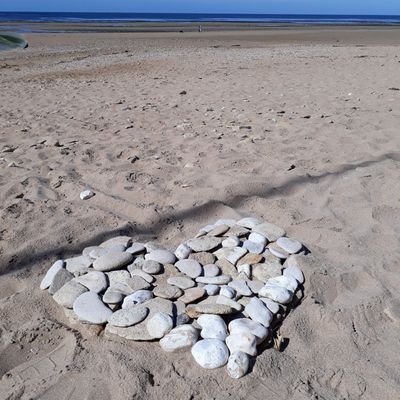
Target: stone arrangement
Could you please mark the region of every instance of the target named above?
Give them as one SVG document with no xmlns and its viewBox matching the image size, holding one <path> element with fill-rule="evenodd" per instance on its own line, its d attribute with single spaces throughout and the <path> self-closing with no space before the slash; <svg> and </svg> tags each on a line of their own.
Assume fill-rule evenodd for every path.
<svg viewBox="0 0 400 400">
<path fill-rule="evenodd" d="M 195 361 L 203 368 L 212 369 L 227 365 L 228 374 L 233 378 L 239 378 L 248 373 L 250 358 L 257 356 L 257 346 L 271 337 L 271 328 L 280 322 L 304 281 L 304 276 L 299 267 L 298 253 L 305 252 L 301 243 L 288 237 L 282 228 L 249 216 L 240 220 L 220 220 L 201 229 L 195 237 L 181 244 L 172 252 L 153 242 L 143 243 L 133 242 L 132 238 L 123 236 L 113 238 L 97 246 L 85 248 L 81 256 L 55 261 L 40 284 L 41 289 L 47 289 L 57 303 L 73 312 L 74 318 L 84 323 L 105 326 L 105 336 L 117 335 L 128 340 L 141 341 L 159 341 L 161 348 L 167 352 L 190 350 Z"/>
</svg>

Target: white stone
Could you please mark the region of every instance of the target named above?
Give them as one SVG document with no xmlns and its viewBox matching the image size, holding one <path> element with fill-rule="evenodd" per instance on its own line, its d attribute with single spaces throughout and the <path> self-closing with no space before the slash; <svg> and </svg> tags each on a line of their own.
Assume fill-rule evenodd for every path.
<svg viewBox="0 0 400 400">
<path fill-rule="evenodd" d="M 221 285 L 229 283 L 232 279 L 230 276 L 226 275 L 218 275 L 220 276 L 212 277 L 201 277 L 201 276 L 195 279 L 197 283 L 212 284 Z"/>
<path fill-rule="evenodd" d="M 218 285 L 212 284 L 208 284 L 204 286 L 204 288 L 208 296 L 213 296 L 218 294 L 220 290 L 220 287 Z"/>
<path fill-rule="evenodd" d="M 291 302 L 293 295 L 293 293 L 285 288 L 280 286 L 274 285 L 269 285 L 267 284 L 260 290 L 259 295 L 261 297 L 265 297 L 270 299 L 278 303 L 283 304 L 287 304 Z"/>
<path fill-rule="evenodd" d="M 230 299 L 231 299 L 235 298 L 236 294 L 236 292 L 232 287 L 226 286 L 222 286 L 219 293 L 222 296 L 224 296 Z"/>
<path fill-rule="evenodd" d="M 255 280 L 246 281 L 248 286 L 254 294 L 258 294 L 260 290 L 264 287 L 265 283 L 261 281 Z"/>
<path fill-rule="evenodd" d="M 268 336 L 269 330 L 260 323 L 247 318 L 237 318 L 239 319 L 232 320 L 229 324 L 228 328 L 231 335 L 245 333 L 253 334 L 256 338 L 257 345 L 263 342 Z"/>
<path fill-rule="evenodd" d="M 112 290 L 112 288 L 108 288 L 104 294 L 102 299 L 104 303 L 113 305 L 121 303 L 123 300 L 124 296 L 121 292 L 115 291 Z"/>
<path fill-rule="evenodd" d="M 229 357 L 229 353 L 228 349 L 223 341 L 216 339 L 205 339 L 198 342 L 193 346 L 191 351 L 192 355 L 195 360 L 202 368 L 209 369 L 213 369 L 221 367 L 227 363 Z"/>
<path fill-rule="evenodd" d="M 118 327 L 127 327 L 135 325 L 139 323 L 144 320 L 147 316 L 149 312 L 148 308 L 144 306 L 138 305 L 139 306 L 132 307 L 128 309 L 122 309 L 115 312 L 109 317 L 108 322 L 112 325 Z"/>
<path fill-rule="evenodd" d="M 179 288 L 184 290 L 187 289 L 191 288 L 195 286 L 195 282 L 191 279 L 187 277 L 171 277 L 167 279 L 167 283 L 171 285 L 177 286 Z"/>
<path fill-rule="evenodd" d="M 227 248 L 222 248 L 218 250 L 214 253 L 218 259 L 225 259 L 231 263 L 231 264 L 236 265 L 237 261 L 244 256 L 247 252 L 247 250 L 243 248 L 239 247 L 225 247 Z"/>
<path fill-rule="evenodd" d="M 251 278 L 251 268 L 250 264 L 239 264 L 237 268 L 239 274 L 245 274 L 247 278 Z"/>
<path fill-rule="evenodd" d="M 81 284 L 87 288 L 91 291 L 95 293 L 99 293 L 103 291 L 107 288 L 108 284 L 106 275 L 104 273 L 97 271 L 93 271 L 81 276 L 76 278 L 74 278 L 77 282 Z"/>
<path fill-rule="evenodd" d="M 90 257 L 86 256 L 76 256 L 78 257 L 73 257 L 65 260 L 65 268 L 76 276 L 87 272 L 88 268 L 92 265 L 93 260 Z"/>
<path fill-rule="evenodd" d="M 93 262 L 93 268 L 103 272 L 110 271 L 121 268 L 125 266 L 130 263 L 133 259 L 133 255 L 129 253 L 123 252 L 110 252 L 100 257 Z"/>
<path fill-rule="evenodd" d="M 183 243 L 184 244 L 180 244 L 175 251 L 175 255 L 178 260 L 187 259 L 190 254 L 192 251 L 192 249 L 190 247 Z"/>
<path fill-rule="evenodd" d="M 259 233 L 255 232 L 251 232 L 248 238 L 249 242 L 250 241 L 261 245 L 265 247 L 268 241 L 267 238 Z"/>
<path fill-rule="evenodd" d="M 247 218 L 240 219 L 236 224 L 242 227 L 244 227 L 250 229 L 254 228 L 255 226 L 260 224 L 262 221 L 256 218 L 252 217 L 245 217 Z"/>
<path fill-rule="evenodd" d="M 128 271 L 124 270 L 118 270 L 114 271 L 106 272 L 109 282 L 109 286 L 112 287 L 120 283 L 126 283 L 126 282 L 131 276 L 131 275 Z"/>
<path fill-rule="evenodd" d="M 143 264 L 142 269 L 143 271 L 149 274 L 158 274 L 162 272 L 162 267 L 161 263 L 157 262 L 153 260 L 145 260 Z"/>
<path fill-rule="evenodd" d="M 250 301 L 245 308 L 246 312 L 253 321 L 256 321 L 268 328 L 273 318 L 273 315 L 266 306 L 259 298 L 253 297 Z"/>
<path fill-rule="evenodd" d="M 191 325 L 185 324 L 186 325 L 181 325 L 173 329 L 160 340 L 160 345 L 163 350 L 167 352 L 174 352 L 188 349 L 194 345 L 197 342 L 199 334 L 197 330 Z"/>
<path fill-rule="evenodd" d="M 203 252 L 212 250 L 218 246 L 219 246 L 222 241 L 222 239 L 218 237 L 206 236 L 205 236 L 197 238 L 191 239 L 187 242 L 187 244 L 193 251 L 198 252 Z"/>
<path fill-rule="evenodd" d="M 252 231 L 260 234 L 264 236 L 269 240 L 267 241 L 273 242 L 275 241 L 286 234 L 286 232 L 281 228 L 273 224 L 267 222 L 263 222 L 263 223 L 257 225 L 252 228 Z"/>
<path fill-rule="evenodd" d="M 214 225 L 217 226 L 225 225 L 229 227 L 233 227 L 236 223 L 236 220 L 234 219 L 220 219 L 216 221 Z"/>
<path fill-rule="evenodd" d="M 218 339 L 224 341 L 228 335 L 226 323 L 221 317 L 217 315 L 207 314 L 203 314 L 197 319 L 197 323 L 199 324 L 202 329 L 200 334 L 202 338 L 207 339 Z"/>
<path fill-rule="evenodd" d="M 243 306 L 239 303 L 233 300 L 221 295 L 218 295 L 217 297 L 216 304 L 227 306 L 228 306 L 237 311 L 241 311 L 243 308 Z"/>
<path fill-rule="evenodd" d="M 238 295 L 245 296 L 250 296 L 253 294 L 251 290 L 248 286 L 246 281 L 237 279 L 239 280 L 234 280 L 229 283 L 228 286 L 234 289 Z"/>
<path fill-rule="evenodd" d="M 227 365 L 227 370 L 230 377 L 234 379 L 239 379 L 244 376 L 248 372 L 249 366 L 249 356 L 245 353 L 239 351 L 230 355 Z"/>
<path fill-rule="evenodd" d="M 253 278 L 263 282 L 265 282 L 269 279 L 277 276 L 281 276 L 282 272 L 282 267 L 278 260 L 277 259 L 276 263 L 270 263 L 254 264 L 252 267 L 252 274 Z"/>
<path fill-rule="evenodd" d="M 235 247 L 239 246 L 240 242 L 240 240 L 238 237 L 234 236 L 231 236 L 226 239 L 222 241 L 222 246 L 225 247 Z"/>
<path fill-rule="evenodd" d="M 218 266 L 214 264 L 208 264 L 204 266 L 203 265 L 203 270 L 205 278 L 206 277 L 214 277 L 219 275 L 220 274 L 220 270 Z"/>
<path fill-rule="evenodd" d="M 96 259 L 107 254 L 108 254 L 109 250 L 108 248 L 98 247 L 93 249 L 92 249 L 89 254 L 90 258 Z"/>
<path fill-rule="evenodd" d="M 245 248 L 249 252 L 253 254 L 259 254 L 263 253 L 264 249 L 265 249 L 265 245 L 258 243 L 253 242 L 249 240 L 246 240 L 243 244 L 243 248 Z"/>
<path fill-rule="evenodd" d="M 88 289 L 82 285 L 75 281 L 71 280 L 63 286 L 54 294 L 53 299 L 59 304 L 66 308 L 72 308 L 75 300 L 82 294 L 88 291 Z"/>
<path fill-rule="evenodd" d="M 174 254 L 169 251 L 160 249 L 156 250 L 152 250 L 149 254 L 146 254 L 145 259 L 148 260 L 152 260 L 164 265 L 167 264 L 172 264 L 175 262 L 176 258 Z"/>
<path fill-rule="evenodd" d="M 130 271 L 130 275 L 133 277 L 134 276 L 138 276 L 145 280 L 146 282 L 150 283 L 154 282 L 155 278 L 151 275 L 147 273 L 140 269 L 133 269 Z"/>
<path fill-rule="evenodd" d="M 64 265 L 64 261 L 62 260 L 57 260 L 49 269 L 47 272 L 40 285 L 40 289 L 44 290 L 49 288 L 51 285 L 55 276 L 59 270 L 63 269 Z"/>
<path fill-rule="evenodd" d="M 286 288 L 288 290 L 294 293 L 297 289 L 298 284 L 297 280 L 290 276 L 285 276 L 283 275 L 281 276 L 269 279 L 266 283 L 268 285 L 274 285 Z"/>
<path fill-rule="evenodd" d="M 261 297 L 260 300 L 264 302 L 264 303 L 267 307 L 273 314 L 277 314 L 279 311 L 279 304 L 268 298 L 265 298 Z"/>
<path fill-rule="evenodd" d="M 272 243 L 268 245 L 268 249 L 270 253 L 274 255 L 276 257 L 282 259 L 286 259 L 289 255 L 289 253 L 288 253 L 275 243 Z"/>
<path fill-rule="evenodd" d="M 80 295 L 73 304 L 73 309 L 74 313 L 78 316 L 79 320 L 89 323 L 94 324 L 103 324 L 107 322 L 109 317 L 112 315 L 112 311 L 104 304 L 98 294 L 89 291 Z"/>
<path fill-rule="evenodd" d="M 118 237 L 113 237 L 107 240 L 106 240 L 100 244 L 100 247 L 109 248 L 111 248 L 117 245 L 123 245 L 125 249 L 131 245 L 132 243 L 132 238 L 128 236 L 116 236 Z"/>
<path fill-rule="evenodd" d="M 241 351 L 251 356 L 257 356 L 257 350 L 256 346 L 257 346 L 256 338 L 252 333 L 245 332 L 238 333 L 229 335 L 226 339 L 226 344 L 230 352 L 233 353 Z"/>
<path fill-rule="evenodd" d="M 142 253 L 144 253 L 146 250 L 145 246 L 141 243 L 133 243 L 131 246 L 126 249 L 126 252 L 130 253 L 134 255 Z"/>
<path fill-rule="evenodd" d="M 142 304 L 151 299 L 154 297 L 153 292 L 152 292 L 148 290 L 139 290 L 124 298 L 123 304 L 122 305 L 122 309 L 127 309 L 134 306 L 138 304 Z"/>
<path fill-rule="evenodd" d="M 146 325 L 148 333 L 154 338 L 158 339 L 162 338 L 169 332 L 170 332 L 173 327 L 173 321 L 170 315 L 166 313 L 162 312 L 156 312 L 152 317 L 148 319 Z"/>
<path fill-rule="evenodd" d="M 299 263 L 297 259 L 298 256 L 292 255 L 287 259 L 286 264 L 286 268 L 283 272 L 284 277 L 289 275 L 296 279 L 300 284 L 304 284 L 304 276 L 299 266 Z"/>
<path fill-rule="evenodd" d="M 175 263 L 176 268 L 181 272 L 192 278 L 196 278 L 200 276 L 202 273 L 202 268 L 200 264 L 195 260 L 191 259 L 187 259 L 185 260 L 180 260 Z"/>
<path fill-rule="evenodd" d="M 95 197 L 95 193 L 93 191 L 89 190 L 85 190 L 80 193 L 80 199 L 83 200 L 87 200 L 93 197 L 94 195 Z"/>
<path fill-rule="evenodd" d="M 297 240 L 286 237 L 282 237 L 277 240 L 277 245 L 279 246 L 288 253 L 290 254 L 294 254 L 299 252 L 302 248 L 303 247 L 301 243 Z"/>
</svg>

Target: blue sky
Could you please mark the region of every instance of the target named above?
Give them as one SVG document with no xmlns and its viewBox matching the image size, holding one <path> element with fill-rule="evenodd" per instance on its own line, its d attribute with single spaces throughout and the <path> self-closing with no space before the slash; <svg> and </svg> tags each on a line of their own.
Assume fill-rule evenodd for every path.
<svg viewBox="0 0 400 400">
<path fill-rule="evenodd" d="M 0 0 L 0 11 L 59 11 L 70 12 L 74 11 L 103 12 L 182 12 L 193 13 L 198 12 L 203 13 L 207 12 L 214 13 L 271 13 L 334 14 L 361 14 L 400 15 L 400 0 Z"/>
</svg>

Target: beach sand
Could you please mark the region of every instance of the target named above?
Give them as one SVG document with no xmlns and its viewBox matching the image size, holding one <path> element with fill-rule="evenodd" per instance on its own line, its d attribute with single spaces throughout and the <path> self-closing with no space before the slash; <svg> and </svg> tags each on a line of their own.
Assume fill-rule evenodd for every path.
<svg viewBox="0 0 400 400">
<path fill-rule="evenodd" d="M 399 357 L 400 331 L 400 277 L 399 270 L 400 200 L 400 30 L 379 28 L 305 28 L 246 32 L 34 34 L 28 35 L 29 49 L 0 52 L 0 377 L 0 399 L 272 399 L 398 399 L 400 395 Z M 255 361 L 250 374 L 238 381 L 230 379 L 224 368 L 208 371 L 197 366 L 189 353 L 167 354 L 155 343 L 120 342 L 105 338 L 90 326 L 72 325 L 61 309 L 39 285 L 47 269 L 57 259 L 81 253 L 83 248 L 123 233 L 142 240 L 156 240 L 170 248 L 193 236 L 201 226 L 224 217 L 234 218 L 252 214 L 281 226 L 310 249 L 309 262 L 303 266 L 306 279 L 304 300 L 285 320 L 279 333 L 288 340 L 282 352 L 266 348 Z M 79 200 L 79 193 L 89 187 L 97 195 L 88 201 Z"/>
</svg>

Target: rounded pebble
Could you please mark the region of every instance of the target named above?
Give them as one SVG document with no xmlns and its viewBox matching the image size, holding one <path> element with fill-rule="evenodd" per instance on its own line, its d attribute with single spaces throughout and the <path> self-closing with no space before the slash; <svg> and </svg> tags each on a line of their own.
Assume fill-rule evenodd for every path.
<svg viewBox="0 0 400 400">
<path fill-rule="evenodd" d="M 213 369 L 218 368 L 223 366 L 227 363 L 229 356 L 229 352 L 227 347 L 223 341 L 216 339 L 205 339 L 198 342 L 193 346 L 191 351 L 192 355 L 195 360 L 202 368 L 209 369 Z"/>
</svg>

